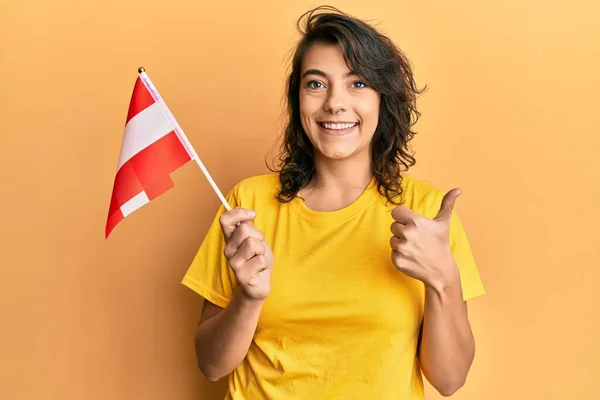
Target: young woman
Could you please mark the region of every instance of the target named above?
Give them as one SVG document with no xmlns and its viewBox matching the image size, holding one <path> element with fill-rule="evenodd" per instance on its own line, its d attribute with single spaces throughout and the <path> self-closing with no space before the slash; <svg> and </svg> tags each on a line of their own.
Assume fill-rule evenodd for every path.
<svg viewBox="0 0 600 400">
<path fill-rule="evenodd" d="M 474 342 L 467 314 L 466 300 L 485 293 L 463 227 L 453 207 L 460 190 L 454 189 L 445 194 L 428 184 L 402 174 L 415 163 L 406 146 L 414 134 L 416 87 L 408 61 L 390 40 L 365 23 L 331 8 L 320 8 L 306 14 L 306 25 L 294 56 L 287 88 L 289 120 L 285 133 L 279 172 L 246 178 L 226 195 L 233 210 L 220 209 L 182 283 L 206 299 L 195 338 L 198 366 L 206 377 L 213 381 L 229 375 L 228 399 L 358 399 L 423 399 L 423 374 L 442 395 L 451 395 L 464 384 L 474 356 Z"/>
</svg>

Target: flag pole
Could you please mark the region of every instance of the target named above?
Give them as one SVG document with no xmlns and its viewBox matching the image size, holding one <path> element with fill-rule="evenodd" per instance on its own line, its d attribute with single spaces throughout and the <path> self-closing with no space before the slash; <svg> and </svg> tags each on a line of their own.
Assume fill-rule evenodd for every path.
<svg viewBox="0 0 600 400">
<path fill-rule="evenodd" d="M 139 67 L 138 71 L 140 78 L 145 85 L 165 116 L 172 124 L 175 128 L 175 134 L 176 134 L 191 158 L 195 161 L 202 171 L 215 192 L 224 206 L 229 211 L 231 207 L 204 165 L 187 137 L 164 101 L 146 73 L 144 67 Z"/>
</svg>

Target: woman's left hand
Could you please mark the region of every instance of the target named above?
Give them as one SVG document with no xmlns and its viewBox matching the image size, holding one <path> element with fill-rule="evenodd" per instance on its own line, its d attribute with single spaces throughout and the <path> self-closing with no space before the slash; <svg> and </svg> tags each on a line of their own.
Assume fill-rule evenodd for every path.
<svg viewBox="0 0 600 400">
<path fill-rule="evenodd" d="M 451 189 L 444 197 L 441 204 L 440 210 L 434 219 L 427 218 L 404 206 L 398 206 L 391 213 L 395 221 L 391 226 L 392 237 L 390 241 L 392 252 L 392 262 L 397 269 L 410 277 L 414 278 L 435 289 L 440 289 L 449 285 L 459 282 L 459 273 L 450 248 L 449 237 L 450 222 L 456 198 L 461 194 L 460 189 Z"/>
</svg>

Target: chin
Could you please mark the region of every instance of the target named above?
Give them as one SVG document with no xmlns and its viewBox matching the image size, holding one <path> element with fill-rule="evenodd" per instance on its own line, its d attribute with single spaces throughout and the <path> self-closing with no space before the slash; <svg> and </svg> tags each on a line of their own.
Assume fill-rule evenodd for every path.
<svg viewBox="0 0 600 400">
<path fill-rule="evenodd" d="M 325 158 L 335 160 L 341 160 L 350 158 L 355 152 L 354 149 L 340 148 L 328 148 L 320 150 L 321 155 Z"/>
</svg>

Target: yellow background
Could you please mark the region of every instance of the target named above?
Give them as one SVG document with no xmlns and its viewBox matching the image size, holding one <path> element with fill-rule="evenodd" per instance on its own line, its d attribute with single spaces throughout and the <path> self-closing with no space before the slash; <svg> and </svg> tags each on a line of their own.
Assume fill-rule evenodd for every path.
<svg viewBox="0 0 600 400">
<path fill-rule="evenodd" d="M 190 163 L 173 175 L 177 187 L 125 219 L 106 241 L 103 233 L 128 105 L 138 66 L 143 64 L 223 192 L 245 176 L 266 172 L 264 158 L 272 156 L 281 118 L 286 58 L 296 38 L 295 21 L 300 14 L 318 3 L 305 1 L 213 2 L 185 0 L 157 1 L 1 1 L 0 6 L 0 91 L 2 211 L 0 265 L 0 399 L 220 399 L 224 383 L 207 384 L 194 365 L 193 333 L 202 307 L 198 298 L 179 283 L 219 203 L 199 168 Z M 543 399 L 588 400 L 599 398 L 599 267 L 600 101 L 600 3 L 594 0 L 562 1 L 462 1 L 341 1 L 332 3 L 348 12 L 377 23 L 411 57 L 419 84 L 430 86 L 419 102 L 423 114 L 414 145 L 419 163 L 411 173 L 445 190 L 458 185 L 464 190 L 458 203 L 488 294 L 470 304 L 469 310 L 477 342 L 477 356 L 467 384 L 454 398 L 466 400 Z M 428 387 L 428 399 L 439 399 Z"/>
</svg>

